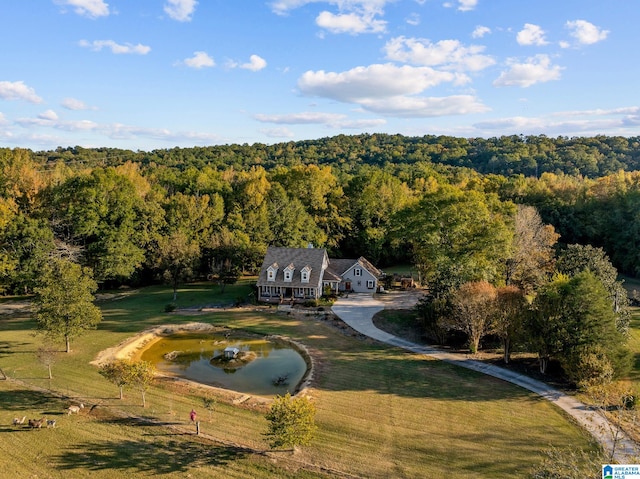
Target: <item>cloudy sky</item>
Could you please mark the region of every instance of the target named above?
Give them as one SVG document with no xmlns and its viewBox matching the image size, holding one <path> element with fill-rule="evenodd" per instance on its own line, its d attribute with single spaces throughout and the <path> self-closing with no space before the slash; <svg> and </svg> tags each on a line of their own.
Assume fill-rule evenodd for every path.
<svg viewBox="0 0 640 479">
<path fill-rule="evenodd" d="M 0 146 L 50 150 L 59 146 L 113 147 L 143 150 L 234 143 L 272 143 L 347 134 L 384 132 L 418 136 L 427 134 L 478 137 L 518 134 L 545 134 L 549 136 L 640 135 L 640 28 L 640 6 L 636 0 L 133 0 L 1 0 L 0 5 Z"/>
</svg>

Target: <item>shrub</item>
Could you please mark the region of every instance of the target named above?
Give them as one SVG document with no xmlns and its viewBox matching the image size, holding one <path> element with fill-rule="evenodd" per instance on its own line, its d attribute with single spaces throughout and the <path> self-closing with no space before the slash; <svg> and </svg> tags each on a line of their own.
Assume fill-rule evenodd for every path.
<svg viewBox="0 0 640 479">
<path fill-rule="evenodd" d="M 172 312 L 176 311 L 177 307 L 177 304 L 172 302 L 166 305 L 165 306 L 164 311 L 167 312 Z"/>
</svg>

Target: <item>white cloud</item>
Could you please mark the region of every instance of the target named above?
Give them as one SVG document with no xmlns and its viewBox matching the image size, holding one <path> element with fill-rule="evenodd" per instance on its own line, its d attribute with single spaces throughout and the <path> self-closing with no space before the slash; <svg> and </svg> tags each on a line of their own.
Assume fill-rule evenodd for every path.
<svg viewBox="0 0 640 479">
<path fill-rule="evenodd" d="M 519 31 L 516 38 L 519 45 L 533 45 L 540 46 L 544 45 L 548 43 L 545 39 L 545 32 L 540 26 L 532 24 L 526 23 L 521 31 Z"/>
<path fill-rule="evenodd" d="M 489 111 L 489 108 L 476 98 L 470 95 L 455 95 L 446 97 L 424 97 L 402 96 L 380 99 L 369 99 L 361 102 L 362 107 L 367 110 L 387 116 L 406 118 L 417 118 L 432 117 L 478 113 Z"/>
<path fill-rule="evenodd" d="M 296 113 L 276 115 L 272 115 L 260 114 L 254 115 L 254 119 L 266 123 L 295 125 L 306 124 L 321 124 L 332 128 L 351 129 L 358 129 L 376 127 L 386 124 L 386 120 L 382 119 L 350 119 L 344 114 L 313 112 Z"/>
<path fill-rule="evenodd" d="M 191 68 L 199 69 L 207 67 L 215 67 L 215 62 L 213 58 L 209 56 L 206 52 L 202 51 L 195 51 L 193 56 L 184 60 L 183 63 L 187 66 Z"/>
<path fill-rule="evenodd" d="M 74 8 L 74 12 L 79 15 L 91 18 L 95 18 L 103 16 L 108 16 L 110 13 L 108 4 L 101 0 L 56 0 L 56 3 L 60 5 L 68 5 Z"/>
<path fill-rule="evenodd" d="M 262 129 L 258 130 L 266 136 L 272 138 L 292 138 L 296 135 L 289 129 L 285 127 L 280 127 L 282 128 Z"/>
<path fill-rule="evenodd" d="M 167 15 L 174 20 L 182 22 L 186 22 L 191 21 L 193 13 L 198 2 L 195 0 L 167 0 L 164 6 L 164 10 Z"/>
<path fill-rule="evenodd" d="M 491 29 L 490 28 L 485 26 L 480 25 L 476 27 L 472 33 L 472 38 L 481 38 L 485 36 L 486 35 L 491 33 Z"/>
<path fill-rule="evenodd" d="M 298 79 L 298 87 L 303 94 L 311 96 L 317 96 L 329 98 L 344 102 L 357 103 L 370 98 L 380 98 L 416 94 L 444 82 L 454 82 L 460 78 L 453 73 L 438 71 L 428 67 L 397 66 L 392 64 L 375 64 L 365 67 L 357 67 L 341 73 L 320 71 L 307 71 Z"/>
<path fill-rule="evenodd" d="M 310 3 L 324 3 L 337 7 L 337 12 L 322 11 L 316 18 L 316 25 L 332 33 L 348 33 L 352 34 L 371 33 L 380 33 L 385 31 L 387 22 L 376 18 L 384 14 L 384 8 L 386 4 L 395 2 L 399 0 L 276 0 L 269 5 L 276 14 L 285 15 L 291 10 L 298 8 Z"/>
<path fill-rule="evenodd" d="M 375 11 L 379 12 L 384 8 L 387 3 L 392 3 L 398 0 L 277 0 L 270 3 L 273 12 L 279 14 L 284 15 L 290 11 L 301 7 L 311 3 L 324 3 L 338 6 L 341 11 Z"/>
<path fill-rule="evenodd" d="M 461 95 L 445 97 L 422 97 L 418 95 L 427 89 L 444 82 L 459 82 L 460 75 L 448 72 L 438 71 L 428 67 L 397 66 L 392 64 L 376 64 L 366 67 L 358 67 L 342 73 L 318 71 L 319 72 L 308 71 L 299 78 L 298 86 L 302 94 L 328 98 L 342 102 L 359 104 L 364 110 L 388 116 L 408 118 L 474 113 L 487 111 L 487 107 L 471 95 Z"/>
<path fill-rule="evenodd" d="M 421 20 L 421 18 L 419 14 L 415 13 L 412 13 L 407 17 L 406 21 L 409 25 L 416 26 L 420 24 Z"/>
<path fill-rule="evenodd" d="M 446 7 L 451 8 L 455 6 L 456 5 L 458 5 L 457 9 L 460 11 L 468 11 L 472 10 L 477 6 L 478 0 L 458 0 L 456 4 L 452 3 L 448 1 L 443 4 Z"/>
<path fill-rule="evenodd" d="M 25 85 L 23 81 L 10 82 L 8 81 L 0 81 L 0 99 L 9 100 L 24 100 L 33 103 L 43 103 L 43 99 L 36 94 L 34 89 Z"/>
<path fill-rule="evenodd" d="M 43 120 L 52 121 L 57 121 L 58 119 L 58 115 L 53 110 L 49 109 L 39 114 L 38 117 L 39 118 Z"/>
<path fill-rule="evenodd" d="M 344 119 L 346 116 L 342 114 L 315 112 L 300 112 L 302 113 L 297 113 L 274 115 L 258 114 L 254 115 L 255 120 L 266 123 L 285 124 L 322 124 L 333 123 Z"/>
<path fill-rule="evenodd" d="M 577 136 L 588 136 L 605 134 L 627 136 L 633 135 L 640 121 L 640 107 L 625 107 L 622 108 L 556 112 L 549 115 L 537 117 L 527 117 L 519 116 L 493 119 L 480 122 L 473 125 L 476 130 L 476 135 L 485 136 L 492 136 L 496 134 L 511 134 L 515 133 L 530 134 L 562 135 Z M 473 132 L 467 134 L 473 137 Z"/>
<path fill-rule="evenodd" d="M 530 58 L 524 63 L 518 63 L 514 60 L 508 60 L 509 70 L 502 72 L 498 79 L 493 82 L 493 85 L 497 87 L 508 86 L 519 86 L 525 88 L 535 84 L 560 79 L 562 67 L 556 65 L 552 65 L 550 58 L 546 55 L 541 54 Z"/>
<path fill-rule="evenodd" d="M 267 66 L 267 62 L 259 56 L 254 54 L 250 56 L 250 61 L 241 65 L 240 64 L 240 68 L 247 69 L 253 71 L 258 71 L 263 69 Z"/>
<path fill-rule="evenodd" d="M 80 110 L 85 110 L 96 109 L 91 107 L 86 104 L 80 100 L 73 98 L 67 97 L 61 102 L 61 106 L 66 109 L 71 110 L 79 111 Z"/>
<path fill-rule="evenodd" d="M 565 25 L 570 31 L 570 35 L 576 39 L 579 44 L 587 45 L 596 43 L 605 39 L 610 31 L 604 30 L 585 20 L 567 21 Z"/>
<path fill-rule="evenodd" d="M 127 139 L 127 140 L 140 138 L 161 140 L 171 142 L 181 141 L 189 143 L 193 142 L 204 144 L 221 141 L 221 137 L 215 134 L 199 132 L 178 132 L 163 128 L 152 128 L 135 126 L 118 123 L 102 124 L 89 120 L 70 121 L 61 119 L 53 112 L 49 110 L 35 118 L 23 118 L 16 120 L 15 124 L 32 130 L 31 136 L 35 137 L 34 128 L 49 128 L 60 131 L 71 132 L 83 132 L 105 136 L 109 138 L 118 140 Z M 61 143 L 61 139 L 56 139 L 57 144 Z"/>
<path fill-rule="evenodd" d="M 2 112 L 0 112 L 0 125 L 6 125 L 10 123 L 8 121 Z"/>
<path fill-rule="evenodd" d="M 316 19 L 316 24 L 320 27 L 325 29 L 333 33 L 349 33 L 353 34 L 370 33 L 381 33 L 385 31 L 387 22 L 380 20 L 376 20 L 372 14 L 363 15 L 355 13 L 339 14 L 335 15 L 327 11 L 322 11 Z"/>
<path fill-rule="evenodd" d="M 387 59 L 426 66 L 441 66 L 445 69 L 461 71 L 478 71 L 495 64 L 495 60 L 489 56 L 481 54 L 484 50 L 485 46 L 473 45 L 466 47 L 457 40 L 443 40 L 434 44 L 425 39 L 407 38 L 401 36 L 389 40 L 384 47 Z"/>
<path fill-rule="evenodd" d="M 104 48 L 110 49 L 113 54 L 131 54 L 146 55 L 151 51 L 151 47 L 140 44 L 134 45 L 129 43 L 119 44 L 112 40 L 96 40 L 92 42 L 81 40 L 78 45 L 87 48 L 89 48 L 94 51 L 100 51 Z"/>
</svg>

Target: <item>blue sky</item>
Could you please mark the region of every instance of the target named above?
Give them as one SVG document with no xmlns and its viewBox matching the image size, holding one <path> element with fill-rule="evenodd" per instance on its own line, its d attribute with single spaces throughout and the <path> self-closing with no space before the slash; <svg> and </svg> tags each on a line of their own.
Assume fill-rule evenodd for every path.
<svg viewBox="0 0 640 479">
<path fill-rule="evenodd" d="M 398 133 L 415 137 L 427 134 L 469 137 L 487 137 L 516 134 L 545 134 L 549 136 L 639 135 L 640 3 L 633 0 L 107 0 L 1 0 L 0 5 L 0 40 L 4 46 L 0 50 L 0 146 L 43 150 L 69 146 L 130 148 L 136 150 L 236 143 L 271 143 L 364 133 Z"/>
</svg>

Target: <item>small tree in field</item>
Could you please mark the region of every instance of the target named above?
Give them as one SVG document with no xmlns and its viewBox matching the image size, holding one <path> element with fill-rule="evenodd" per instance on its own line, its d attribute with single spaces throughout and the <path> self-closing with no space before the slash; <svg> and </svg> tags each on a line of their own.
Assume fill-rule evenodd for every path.
<svg viewBox="0 0 640 479">
<path fill-rule="evenodd" d="M 155 376 L 155 367 L 152 363 L 142 360 L 141 361 L 129 362 L 126 367 L 127 373 L 127 383 L 138 389 L 141 394 L 143 407 L 146 407 L 146 392 L 151 385 Z"/>
<path fill-rule="evenodd" d="M 110 382 L 119 387 L 119 398 L 123 400 L 123 388 L 129 384 L 130 378 L 130 363 L 123 360 L 117 360 L 112 362 L 105 364 L 100 367 L 99 373 Z"/>
<path fill-rule="evenodd" d="M 285 396 L 277 396 L 274 401 L 265 417 L 269 421 L 268 430 L 266 434 L 271 448 L 291 448 L 295 449 L 296 446 L 307 445 L 310 443 L 317 428 L 315 424 L 315 417 L 316 409 L 314 404 L 306 397 L 293 398 L 288 392 Z"/>
<path fill-rule="evenodd" d="M 52 367 L 55 362 L 56 358 L 57 351 L 54 347 L 49 344 L 45 344 L 39 348 L 36 353 L 36 357 L 41 364 L 47 368 L 48 372 L 48 378 L 52 380 Z"/>
</svg>

